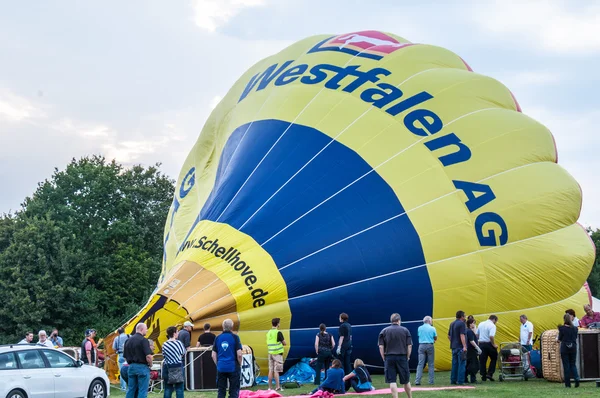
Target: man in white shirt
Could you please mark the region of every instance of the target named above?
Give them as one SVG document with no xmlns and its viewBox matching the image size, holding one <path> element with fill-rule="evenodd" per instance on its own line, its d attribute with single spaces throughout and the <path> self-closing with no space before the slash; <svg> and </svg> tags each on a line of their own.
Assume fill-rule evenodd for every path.
<svg viewBox="0 0 600 398">
<path fill-rule="evenodd" d="M 47 335 L 46 331 L 42 330 L 40 330 L 38 334 L 39 341 L 38 339 L 37 345 L 45 346 L 49 348 L 54 348 L 54 346 L 52 342 L 48 339 L 47 340 Z"/>
<path fill-rule="evenodd" d="M 520 328 L 520 342 L 523 348 L 528 351 L 532 350 L 533 329 L 534 329 L 533 325 L 524 314 L 520 316 L 521 327 Z"/>
<path fill-rule="evenodd" d="M 25 334 L 25 338 L 21 340 L 18 344 L 31 344 L 33 341 L 34 336 L 32 332 L 28 332 Z"/>
<path fill-rule="evenodd" d="M 496 326 L 498 319 L 497 315 L 490 315 L 489 319 L 481 323 L 478 328 L 479 338 L 479 346 L 482 351 L 480 355 L 480 373 L 483 381 L 489 380 L 490 381 L 495 381 L 493 377 L 496 367 L 498 354 L 497 350 L 498 346 L 495 342 Z M 487 364 L 488 356 L 490 359 L 490 365 L 487 369 Z"/>
</svg>

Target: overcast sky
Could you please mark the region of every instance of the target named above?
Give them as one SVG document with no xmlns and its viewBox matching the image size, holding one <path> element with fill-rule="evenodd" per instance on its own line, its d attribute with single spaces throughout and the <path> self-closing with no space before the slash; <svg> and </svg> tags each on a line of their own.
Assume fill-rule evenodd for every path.
<svg viewBox="0 0 600 398">
<path fill-rule="evenodd" d="M 600 133 L 596 119 L 600 117 L 600 2 L 572 1 L 515 2 L 499 1 L 292 0 L 50 1 L 25 2 L 1 0 L 0 23 L 0 213 L 18 209 L 23 199 L 34 191 L 38 182 L 50 177 L 54 167 L 62 168 L 73 158 L 99 153 L 128 165 L 162 163 L 164 173 L 176 179 L 185 156 L 197 138 L 208 115 L 235 80 L 254 63 L 304 37 L 316 34 L 337 34 L 370 29 L 388 31 L 414 42 L 443 46 L 462 56 L 476 72 L 492 76 L 510 87 L 525 112 L 550 128 L 558 144 L 559 162 L 580 182 L 585 196 L 580 223 L 600 228 Z"/>
</svg>

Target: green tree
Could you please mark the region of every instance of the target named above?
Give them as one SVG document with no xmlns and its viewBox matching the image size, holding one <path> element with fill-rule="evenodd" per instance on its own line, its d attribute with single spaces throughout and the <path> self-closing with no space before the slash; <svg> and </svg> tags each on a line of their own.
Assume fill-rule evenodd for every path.
<svg viewBox="0 0 600 398">
<path fill-rule="evenodd" d="M 71 161 L 63 171 L 56 169 L 52 177 L 39 185 L 32 197 L 26 198 L 19 212 L 0 218 L 0 342 L 16 341 L 24 331 L 57 327 L 69 345 L 79 345 L 87 328 L 95 328 L 102 336 L 113 330 L 144 304 L 154 288 L 161 270 L 163 228 L 174 191 L 173 182 L 158 170 L 159 166 L 125 168 L 114 161 L 108 162 L 102 157 L 94 156 Z"/>
<path fill-rule="evenodd" d="M 597 297 L 600 295 L 600 229 L 596 229 L 595 231 L 592 231 L 591 228 L 587 228 L 591 238 L 595 245 L 596 249 L 596 258 L 591 272 L 588 278 L 588 283 L 591 291 L 594 296 Z"/>
</svg>

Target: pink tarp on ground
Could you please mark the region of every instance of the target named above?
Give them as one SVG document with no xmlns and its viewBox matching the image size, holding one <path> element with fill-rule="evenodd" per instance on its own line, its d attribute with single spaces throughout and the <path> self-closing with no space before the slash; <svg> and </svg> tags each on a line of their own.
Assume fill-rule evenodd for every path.
<svg viewBox="0 0 600 398">
<path fill-rule="evenodd" d="M 476 388 L 472 386 L 453 386 L 451 387 L 412 387 L 412 391 L 431 391 L 450 390 L 471 389 Z M 360 393 L 353 392 L 349 392 L 343 395 L 374 395 L 391 394 L 391 390 L 389 389 L 380 389 L 368 392 Z M 284 398 L 307 398 L 307 395 L 298 395 L 296 396 L 289 396 Z M 398 389 L 399 394 L 403 394 L 404 391 L 401 385 Z"/>
</svg>

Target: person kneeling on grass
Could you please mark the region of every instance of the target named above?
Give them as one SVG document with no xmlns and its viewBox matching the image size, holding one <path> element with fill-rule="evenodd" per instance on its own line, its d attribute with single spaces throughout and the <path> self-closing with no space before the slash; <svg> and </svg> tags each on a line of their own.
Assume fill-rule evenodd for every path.
<svg viewBox="0 0 600 398">
<path fill-rule="evenodd" d="M 372 385 L 372 381 L 371 377 L 362 360 L 357 358 L 354 362 L 354 370 L 350 373 L 344 377 L 345 385 L 345 389 L 349 390 L 350 386 L 358 393 L 360 393 L 375 390 L 375 389 Z"/>
<path fill-rule="evenodd" d="M 327 391 L 333 394 L 345 394 L 344 376 L 344 372 L 341 367 L 342 365 L 340 359 L 335 359 L 332 363 L 331 367 L 328 371 L 325 380 L 316 388 L 311 392 L 311 395 L 315 393 L 319 390 Z"/>
</svg>

